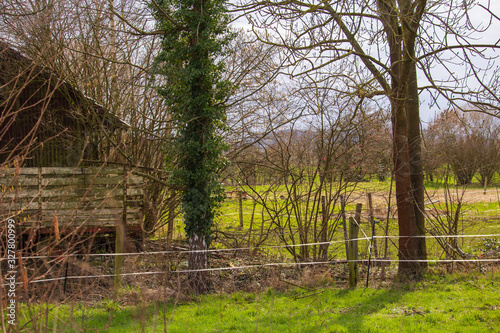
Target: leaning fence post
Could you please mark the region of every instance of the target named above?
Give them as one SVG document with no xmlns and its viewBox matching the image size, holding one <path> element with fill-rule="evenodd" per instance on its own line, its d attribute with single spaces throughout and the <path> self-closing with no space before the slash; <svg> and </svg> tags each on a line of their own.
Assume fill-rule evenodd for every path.
<svg viewBox="0 0 500 333">
<path fill-rule="evenodd" d="M 378 256 L 378 252 L 377 243 L 375 237 L 376 236 L 375 223 L 373 207 L 372 198 L 372 193 L 368 193 L 367 195 L 368 199 L 368 218 L 371 228 L 372 233 L 371 248 L 372 246 L 374 256 L 376 257 Z"/>
<path fill-rule="evenodd" d="M 368 192 L 368 219 L 371 226 L 372 232 L 370 244 L 369 258 L 368 263 L 366 279 L 366 287 L 368 287 L 369 281 L 372 253 L 376 258 L 378 255 L 377 246 L 375 236 L 375 224 L 373 208 L 372 201 L 372 194 Z"/>
<path fill-rule="evenodd" d="M 320 232 L 320 242 L 322 243 L 319 248 L 319 252 L 321 260 L 326 261 L 327 261 L 328 257 L 327 253 L 328 251 L 327 237 L 328 231 L 328 214 L 325 200 L 325 196 L 321 196 L 322 214 L 322 222 Z"/>
<path fill-rule="evenodd" d="M 350 216 L 349 221 L 349 249 L 348 251 L 349 255 L 348 259 L 349 275 L 349 287 L 353 288 L 357 285 L 358 277 L 358 262 L 357 264 L 358 256 L 358 240 L 357 242 L 358 234 L 358 226 L 354 218 Z"/>
<path fill-rule="evenodd" d="M 248 240 L 247 247 L 250 248 L 251 246 L 252 232 L 254 221 L 255 211 L 257 202 L 254 199 L 253 202 L 253 206 L 251 218 L 250 223 L 249 231 L 248 236 Z"/>
<path fill-rule="evenodd" d="M 348 234 L 346 222 L 345 207 L 345 200 L 343 195 L 340 195 L 341 207 L 341 213 L 343 226 L 343 230 L 345 243 L 346 257 L 346 259 L 349 259 L 349 249 Z"/>
<path fill-rule="evenodd" d="M 243 229 L 243 204 L 242 191 L 239 187 L 238 189 L 238 193 L 239 209 L 239 218 L 240 228 Z"/>
</svg>

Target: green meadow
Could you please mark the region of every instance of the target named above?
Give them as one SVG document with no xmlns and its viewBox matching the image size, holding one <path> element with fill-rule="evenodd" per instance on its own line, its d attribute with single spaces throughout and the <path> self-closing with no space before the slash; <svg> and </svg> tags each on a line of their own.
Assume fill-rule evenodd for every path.
<svg viewBox="0 0 500 333">
<path fill-rule="evenodd" d="M 285 291 L 270 290 L 260 293 L 239 293 L 231 294 L 217 293 L 200 296 L 193 296 L 187 301 L 156 302 L 140 301 L 133 305 L 125 305 L 111 301 L 94 303 L 79 303 L 59 305 L 48 304 L 24 306 L 20 314 L 20 327 L 27 332 L 260 332 L 500 332 L 500 276 L 496 270 L 482 274 L 447 274 L 429 273 L 423 282 L 395 284 L 370 288 L 345 289 L 332 286 L 309 289 L 297 288 Z"/>
</svg>

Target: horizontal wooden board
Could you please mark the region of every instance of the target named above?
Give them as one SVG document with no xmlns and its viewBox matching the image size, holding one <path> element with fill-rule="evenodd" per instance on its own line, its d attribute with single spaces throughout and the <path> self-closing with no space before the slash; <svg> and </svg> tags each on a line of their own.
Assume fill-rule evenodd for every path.
<svg viewBox="0 0 500 333">
<path fill-rule="evenodd" d="M 43 199 L 46 198 L 59 198 L 63 199 L 68 198 L 89 198 L 97 200 L 107 199 L 113 197 L 123 197 L 123 189 L 93 188 L 89 189 L 86 188 L 62 187 L 61 188 L 47 189 L 42 189 L 41 191 L 35 190 L 12 191 L 2 194 L 2 199 L 12 199 L 17 198 L 21 199 L 26 198 L 34 198 L 39 197 Z M 138 188 L 127 189 L 127 195 L 132 196 L 139 195 L 143 196 L 143 190 Z"/>
<path fill-rule="evenodd" d="M 68 175 L 87 175 L 91 174 L 108 175 L 123 175 L 124 171 L 123 168 L 109 167 L 88 167 L 80 168 L 58 167 L 41 167 L 41 175 L 55 175 L 59 176 Z M 37 169 L 36 167 L 32 169 Z"/>
<path fill-rule="evenodd" d="M 57 216 L 64 216 L 68 217 L 73 216 L 93 216 L 102 215 L 117 216 L 122 214 L 123 209 L 98 208 L 93 210 L 44 210 L 42 213 L 43 216 L 53 216 L 57 213 Z M 127 213 L 133 214 L 137 214 L 142 211 L 138 208 L 131 209 L 127 208 Z"/>
<path fill-rule="evenodd" d="M 125 174 L 123 168 L 97 168 L 34 168 L 8 169 L 0 172 L 0 210 L 3 214 L 14 215 L 22 221 L 22 225 L 41 225 L 45 228 L 51 228 L 55 214 L 61 227 L 82 225 L 86 227 L 113 226 L 123 218 L 124 208 L 124 189 L 126 181 L 126 216 L 127 224 L 141 225 L 143 217 L 142 211 L 144 196 L 143 186 L 144 182 L 142 177 L 134 175 L 129 172 Z"/>
<path fill-rule="evenodd" d="M 106 177 L 102 176 L 93 177 L 92 175 L 80 175 L 82 176 L 50 178 L 43 177 L 41 180 L 41 186 L 60 186 L 71 185 L 84 186 L 107 185 L 111 187 L 122 187 L 124 183 L 124 177 L 121 175 L 110 176 Z M 5 177 L 0 179 L 0 186 L 23 187 L 38 187 L 40 182 L 39 177 L 25 177 L 11 178 Z M 130 187 L 136 186 L 143 187 L 144 181 L 138 176 L 132 176 L 127 179 L 127 186 Z"/>
<path fill-rule="evenodd" d="M 0 210 L 17 210 L 48 209 L 94 209 L 100 207 L 104 207 L 123 208 L 123 200 L 118 200 L 115 198 L 111 197 L 104 200 L 91 200 L 87 198 L 71 198 L 75 200 L 58 200 L 58 198 L 54 198 L 51 200 L 44 200 L 40 202 L 31 200 L 0 201 Z M 126 205 L 128 207 L 142 207 L 142 197 L 135 200 L 127 200 Z"/>
<path fill-rule="evenodd" d="M 11 168 L 0 170 L 0 178 L 8 177 L 9 178 L 17 176 L 17 177 L 24 176 L 38 176 L 40 174 L 45 177 L 48 176 L 63 177 L 83 175 L 114 176 L 123 176 L 125 172 L 122 168 L 108 167 L 102 167 L 104 168 L 96 167 L 74 168 L 68 167 L 44 167 L 40 168 L 20 168 L 18 173 L 17 169 Z M 137 177 L 130 169 L 126 173 L 129 177 Z M 133 179 L 139 179 L 138 177 Z"/>
<path fill-rule="evenodd" d="M 99 207 L 104 207 L 123 208 L 124 204 L 123 196 L 121 195 L 117 197 L 112 195 L 102 196 L 88 195 L 84 197 L 52 196 L 54 197 L 12 197 L 8 198 L 6 197 L 0 198 L 0 210 L 43 209 L 93 209 Z M 127 196 L 126 207 L 143 207 L 143 196 Z"/>
<path fill-rule="evenodd" d="M 120 219 L 124 211 L 117 212 L 113 210 L 104 210 L 100 211 L 96 211 L 92 212 L 86 211 L 42 211 L 41 216 L 42 220 L 48 220 L 53 221 L 54 215 L 65 219 L 88 219 L 89 217 L 104 218 L 108 219 L 110 218 L 115 219 L 119 217 Z M 27 212 L 22 212 L 16 215 L 15 215 L 18 222 L 26 221 L 36 221 L 40 219 L 40 215 L 38 211 L 31 211 Z M 137 216 L 142 215 L 142 211 L 138 209 L 127 209 L 127 216 Z"/>
<path fill-rule="evenodd" d="M 101 227 L 115 227 L 119 221 L 108 219 L 94 219 L 91 221 L 87 220 L 77 221 L 73 221 L 65 223 L 60 223 L 59 228 L 61 233 L 65 228 L 78 228 Z M 32 228 L 36 229 L 41 228 L 53 229 L 53 221 L 44 221 L 41 223 L 24 223 L 22 228 Z M 127 226 L 140 226 L 141 224 L 136 217 L 128 219 Z"/>
</svg>

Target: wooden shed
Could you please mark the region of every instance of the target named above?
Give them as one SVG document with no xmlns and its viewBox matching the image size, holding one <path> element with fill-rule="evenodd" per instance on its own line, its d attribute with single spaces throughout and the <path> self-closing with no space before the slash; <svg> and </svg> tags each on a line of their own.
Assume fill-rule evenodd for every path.
<svg viewBox="0 0 500 333">
<path fill-rule="evenodd" d="M 0 221 L 14 218 L 22 228 L 35 230 L 39 233 L 71 231 L 108 232 L 115 230 L 116 224 L 125 223 L 128 230 L 140 231 L 143 221 L 143 179 L 133 174 L 131 169 L 123 166 L 94 165 L 84 162 L 91 160 L 104 160 L 108 150 L 107 137 L 120 135 L 128 129 L 128 125 L 53 73 L 39 66 L 5 43 L 0 42 Z M 111 135 L 103 135 L 103 130 Z"/>
<path fill-rule="evenodd" d="M 106 110 L 101 106 L 85 96 L 71 85 L 53 73 L 43 68 L 4 43 L 0 43 L 0 164 L 10 161 L 16 156 L 22 156 L 22 167 L 72 167 L 79 166 L 82 159 L 97 160 L 108 151 L 105 132 L 113 136 L 119 135 L 130 126 Z"/>
</svg>

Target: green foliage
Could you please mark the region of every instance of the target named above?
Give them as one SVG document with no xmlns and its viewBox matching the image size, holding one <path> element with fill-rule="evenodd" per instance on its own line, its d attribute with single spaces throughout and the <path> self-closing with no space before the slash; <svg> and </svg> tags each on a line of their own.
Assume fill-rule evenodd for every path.
<svg viewBox="0 0 500 333">
<path fill-rule="evenodd" d="M 185 227 L 188 237 L 194 234 L 204 237 L 208 245 L 211 239 L 211 232 L 215 211 L 223 198 L 223 192 L 218 180 L 218 172 L 224 164 L 222 153 L 225 148 L 221 135 L 225 128 L 225 111 L 224 102 L 231 90 L 231 84 L 221 78 L 224 67 L 223 63 L 217 61 L 231 37 L 227 27 L 228 17 L 225 11 L 225 0 L 162 0 L 150 4 L 159 28 L 165 31 L 161 43 L 161 51 L 156 59 L 156 73 L 163 83 L 158 88 L 159 93 L 164 99 L 175 128 L 173 141 L 174 145 L 169 154 L 173 159 L 168 163 L 172 172 L 172 183 L 183 190 L 182 207 L 185 220 Z"/>
<path fill-rule="evenodd" d="M 352 290 L 333 288 L 323 288 L 311 291 L 297 289 L 284 292 L 271 291 L 259 294 L 241 293 L 231 295 L 217 294 L 201 296 L 195 302 L 180 304 L 147 302 L 110 309 L 106 302 L 82 306 L 60 305 L 54 308 L 50 305 L 22 305 L 19 318 L 23 321 L 30 317 L 27 308 L 40 307 L 40 327 L 49 327 L 62 332 L 91 331 L 104 329 L 108 332 L 166 331 L 171 332 L 478 332 L 495 331 L 500 323 L 498 312 L 500 297 L 498 291 L 500 280 L 499 275 L 428 275 L 425 282 L 419 284 L 397 285 L 379 289 L 363 288 Z M 49 315 L 45 316 L 44 306 L 50 306 Z"/>
</svg>

